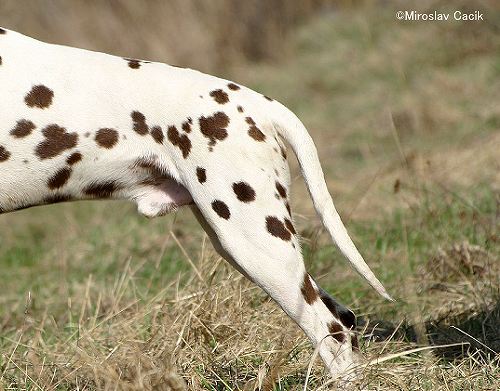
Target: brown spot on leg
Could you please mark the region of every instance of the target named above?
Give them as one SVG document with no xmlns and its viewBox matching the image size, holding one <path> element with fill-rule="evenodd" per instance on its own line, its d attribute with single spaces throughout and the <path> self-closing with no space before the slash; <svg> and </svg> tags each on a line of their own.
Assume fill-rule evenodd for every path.
<svg viewBox="0 0 500 391">
<path fill-rule="evenodd" d="M 183 122 L 182 125 L 182 130 L 187 133 L 190 133 L 191 131 L 191 125 L 192 121 L 190 117 L 188 120 L 188 121 Z"/>
<path fill-rule="evenodd" d="M 295 230 L 293 225 L 291 221 L 287 218 L 284 219 L 286 228 L 293 234 L 296 234 L 296 230 Z"/>
<path fill-rule="evenodd" d="M 308 273 L 305 273 L 301 289 L 302 294 L 306 302 L 310 305 L 315 302 L 318 298 L 318 294 L 312 284 L 309 276 Z"/>
<path fill-rule="evenodd" d="M 279 238 L 285 241 L 290 241 L 291 239 L 291 235 L 290 231 L 287 230 L 283 222 L 276 217 L 272 216 L 267 216 L 266 219 L 266 225 L 268 232 L 269 232 L 274 236 Z"/>
<path fill-rule="evenodd" d="M 52 104 L 52 100 L 54 95 L 53 91 L 47 87 L 43 85 L 37 85 L 33 86 L 29 93 L 24 98 L 26 104 L 30 107 L 37 107 L 43 109 L 48 107 Z"/>
<path fill-rule="evenodd" d="M 187 135 L 183 134 L 181 136 L 175 126 L 169 126 L 168 128 L 167 135 L 168 139 L 173 145 L 178 147 L 182 152 L 183 157 L 185 158 L 189 155 L 191 148 L 191 142 Z"/>
<path fill-rule="evenodd" d="M 100 146 L 107 149 L 110 149 L 114 147 L 118 141 L 118 133 L 115 129 L 107 128 L 102 128 L 97 131 L 95 138 L 96 143 Z"/>
<path fill-rule="evenodd" d="M 232 187 L 234 192 L 239 200 L 243 202 L 250 202 L 255 200 L 256 194 L 253 188 L 248 184 L 244 182 L 240 182 L 236 183 L 233 183 Z"/>
<path fill-rule="evenodd" d="M 55 124 L 49 125 L 43 129 L 42 133 L 46 138 L 45 140 L 38 144 L 35 150 L 36 153 L 42 160 L 52 158 L 58 155 L 66 149 L 70 149 L 76 146 L 78 137 L 78 133 L 68 133 L 65 128 L 63 128 Z"/>
<path fill-rule="evenodd" d="M 287 192 L 285 188 L 277 181 L 275 183 L 276 189 L 281 197 L 284 198 L 286 198 L 287 194 Z"/>
<path fill-rule="evenodd" d="M 66 161 L 70 166 L 75 164 L 79 162 L 82 158 L 82 157 L 81 153 L 77 152 L 76 152 L 74 153 L 73 153 L 68 157 Z"/>
<path fill-rule="evenodd" d="M 199 183 L 202 183 L 206 182 L 206 171 L 204 168 L 198 167 L 197 166 L 196 173 Z"/>
<path fill-rule="evenodd" d="M 72 169 L 67 167 L 66 167 L 57 171 L 48 181 L 48 187 L 53 190 L 56 189 L 63 187 L 67 182 L 69 179 L 71 175 Z"/>
<path fill-rule="evenodd" d="M 151 135 L 153 138 L 158 144 L 162 144 L 164 137 L 162 130 L 160 126 L 155 126 L 151 128 Z"/>
<path fill-rule="evenodd" d="M 230 218 L 230 212 L 228 207 L 224 202 L 219 200 L 214 200 L 211 205 L 213 210 L 221 217 L 227 220 Z"/>
<path fill-rule="evenodd" d="M 218 103 L 220 104 L 224 104 L 230 101 L 229 100 L 228 94 L 221 89 L 219 89 L 217 90 L 211 91 L 209 95 Z"/>
<path fill-rule="evenodd" d="M 145 121 L 145 115 L 138 111 L 134 111 L 131 113 L 131 117 L 133 122 L 133 130 L 140 135 L 144 135 L 148 134 L 149 130 L 149 129 Z"/>
<path fill-rule="evenodd" d="M 253 138 L 254 140 L 259 141 L 264 141 L 266 137 L 262 132 L 256 125 L 255 121 L 250 117 L 246 117 L 246 121 L 250 126 L 248 132 L 249 136 Z"/>
<path fill-rule="evenodd" d="M 227 131 L 226 129 L 229 123 L 229 118 L 224 112 L 218 112 L 213 115 L 214 116 L 206 117 L 203 116 L 199 118 L 200 129 L 203 135 L 210 140 L 209 142 L 209 146 L 214 146 L 218 140 L 219 141 L 224 140 L 228 135 Z"/>
<path fill-rule="evenodd" d="M 342 343 L 344 342 L 346 337 L 344 333 L 343 329 L 341 325 L 335 321 L 333 321 L 328 325 L 328 329 L 330 333 L 338 342 Z"/>
<path fill-rule="evenodd" d="M 285 206 L 287 210 L 290 217 L 291 217 L 291 210 L 289 202 L 287 202 L 289 201 L 285 202 Z"/>
<path fill-rule="evenodd" d="M 236 84 L 231 82 L 227 84 L 228 88 L 231 90 L 235 91 L 241 89 L 239 88 L 241 87 Z"/>
<path fill-rule="evenodd" d="M 1 146 L 0 147 L 0 162 L 4 162 L 4 161 L 8 160 L 11 154 L 10 153 L 5 147 Z"/>
<path fill-rule="evenodd" d="M 344 326 L 348 329 L 356 329 L 356 317 L 354 313 L 346 307 L 339 303 L 320 287 L 319 288 L 319 294 L 322 301 L 332 314 L 335 318 L 339 319 Z"/>
<path fill-rule="evenodd" d="M 31 121 L 23 119 L 18 121 L 15 127 L 11 130 L 10 134 L 15 137 L 18 138 L 22 138 L 27 136 L 32 133 L 32 131 L 36 128 L 35 124 Z"/>
<path fill-rule="evenodd" d="M 242 106 L 238 105 L 237 107 L 237 111 L 241 113 L 243 113 L 244 110 Z"/>
</svg>

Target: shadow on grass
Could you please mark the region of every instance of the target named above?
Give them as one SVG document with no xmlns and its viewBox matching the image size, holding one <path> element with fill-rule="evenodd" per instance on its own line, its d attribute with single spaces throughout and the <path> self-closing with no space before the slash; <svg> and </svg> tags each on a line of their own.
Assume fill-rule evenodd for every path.
<svg viewBox="0 0 500 391">
<path fill-rule="evenodd" d="M 494 356 L 500 354 L 500 300 L 492 308 L 481 311 L 475 311 L 471 314 L 454 315 L 438 321 L 430 321 L 425 323 L 425 327 L 429 345 L 434 346 L 465 343 L 461 346 L 454 346 L 443 348 L 437 348 L 433 351 L 436 356 L 448 361 L 460 360 L 474 354 L 487 360 L 493 359 Z M 383 320 L 370 320 L 369 325 L 360 318 L 358 327 L 372 331 L 366 337 L 375 342 L 384 342 L 390 339 L 398 341 L 417 343 L 416 327 L 404 321 L 399 327 L 394 323 Z"/>
</svg>

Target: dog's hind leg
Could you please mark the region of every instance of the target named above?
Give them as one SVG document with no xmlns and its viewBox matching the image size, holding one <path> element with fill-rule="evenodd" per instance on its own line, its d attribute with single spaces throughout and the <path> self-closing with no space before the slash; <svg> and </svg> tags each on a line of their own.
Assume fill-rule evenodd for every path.
<svg viewBox="0 0 500 391">
<path fill-rule="evenodd" d="M 232 257 L 222 246 L 216 234 L 201 212 L 196 205 L 192 205 L 191 209 L 195 217 L 209 237 L 212 244 L 217 253 L 229 263 L 242 274 L 251 281 L 253 281 L 249 275 L 244 271 Z"/>
<path fill-rule="evenodd" d="M 316 284 L 305 270 L 296 233 L 284 203 L 274 203 L 274 214 L 270 214 L 266 204 L 266 209 L 254 209 L 251 214 L 247 214 L 248 208 L 225 208 L 221 218 L 216 208 L 204 208 L 192 207 L 193 212 L 210 237 L 215 249 L 230 263 L 251 280 L 264 289 L 303 330 L 315 346 L 320 343 L 319 353 L 332 375 L 337 377 L 356 365 L 356 354 L 353 355 L 350 328 L 353 322 L 343 323 L 344 314 L 332 309 L 331 302 L 323 298 L 326 294 Z"/>
</svg>

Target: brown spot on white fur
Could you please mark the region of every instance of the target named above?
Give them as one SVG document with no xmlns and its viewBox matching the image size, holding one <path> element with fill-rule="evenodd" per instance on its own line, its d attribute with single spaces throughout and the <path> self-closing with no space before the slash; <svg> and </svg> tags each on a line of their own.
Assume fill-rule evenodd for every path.
<svg viewBox="0 0 500 391">
<path fill-rule="evenodd" d="M 204 184 L 202 183 L 206 182 L 207 177 L 206 176 L 206 171 L 205 169 L 201 167 L 197 167 L 196 172 L 199 183 Z"/>
<path fill-rule="evenodd" d="M 164 139 L 164 136 L 162 130 L 160 126 L 153 126 L 150 131 L 151 135 L 155 141 L 159 144 L 162 144 Z"/>
<path fill-rule="evenodd" d="M 232 187 L 234 192 L 239 200 L 246 203 L 250 202 L 255 200 L 256 195 L 255 190 L 247 183 L 243 182 L 239 182 L 237 183 L 233 183 Z"/>
<path fill-rule="evenodd" d="M 107 182 L 95 182 L 90 184 L 83 189 L 83 193 L 86 195 L 97 198 L 108 198 L 112 196 L 115 191 L 122 189 L 120 185 L 114 181 L 109 181 Z"/>
<path fill-rule="evenodd" d="M 230 217 L 230 212 L 228 207 L 224 202 L 219 200 L 214 200 L 211 205 L 213 210 L 221 217 L 227 221 Z"/>
<path fill-rule="evenodd" d="M 209 95 L 218 103 L 220 104 L 224 104 L 230 101 L 229 100 L 228 94 L 221 89 L 219 89 L 217 90 L 211 91 Z"/>
<path fill-rule="evenodd" d="M 313 303 L 317 300 L 319 296 L 317 292 L 313 286 L 311 282 L 310 277 L 307 272 L 306 274 L 305 272 L 301 290 L 302 294 L 306 302 L 311 305 Z"/>
<path fill-rule="evenodd" d="M 11 130 L 10 134 L 15 137 L 18 138 L 23 138 L 31 134 L 34 129 L 36 128 L 35 124 L 31 121 L 23 119 L 18 121 L 17 120 L 16 126 Z"/>
<path fill-rule="evenodd" d="M 217 141 L 223 140 L 228 136 L 227 129 L 226 129 L 229 123 L 229 118 L 224 112 L 218 112 L 213 115 L 208 117 L 201 116 L 199 119 L 200 129 L 203 135 L 210 140 L 209 142 L 209 146 L 214 146 Z"/>
<path fill-rule="evenodd" d="M 0 145 L 0 162 L 3 162 L 9 159 L 10 155 L 11 155 L 9 151 L 4 147 Z"/>
<path fill-rule="evenodd" d="M 66 161 L 68 165 L 73 165 L 77 163 L 82 160 L 82 156 L 81 153 L 77 152 L 76 152 L 74 153 L 73 153 L 68 157 Z"/>
<path fill-rule="evenodd" d="M 133 130 L 140 135 L 144 135 L 148 134 L 149 130 L 149 129 L 145 121 L 145 115 L 138 111 L 134 111 L 131 113 L 131 117 L 133 122 Z"/>
<path fill-rule="evenodd" d="M 69 179 L 71 175 L 72 169 L 68 167 L 66 167 L 57 171 L 48 181 L 48 187 L 52 190 L 57 189 L 62 187 L 66 184 Z"/>
<path fill-rule="evenodd" d="M 255 140 L 260 142 L 264 141 L 266 137 L 263 133 L 256 125 L 255 121 L 250 117 L 246 117 L 246 121 L 250 126 L 248 132 L 249 136 L 251 137 Z"/>
<path fill-rule="evenodd" d="M 25 102 L 28 106 L 33 108 L 35 107 L 39 108 L 44 109 L 48 107 L 52 104 L 52 100 L 54 95 L 53 91 L 47 87 L 43 85 L 35 85 L 25 97 Z"/>
<path fill-rule="evenodd" d="M 167 135 L 168 139 L 173 145 L 178 147 L 181 151 L 184 158 L 187 158 L 191 150 L 191 142 L 189 138 L 186 134 L 180 134 L 175 126 L 169 126 L 168 128 Z"/>
<path fill-rule="evenodd" d="M 272 235 L 281 239 L 285 241 L 290 241 L 291 239 L 291 235 L 290 231 L 286 228 L 284 224 L 281 220 L 274 216 L 267 216 L 266 219 L 266 225 L 268 232 Z"/>
<path fill-rule="evenodd" d="M 118 140 L 118 133 L 115 129 L 107 128 L 102 128 L 97 131 L 95 138 L 96 143 L 101 147 L 108 149 L 112 148 L 117 144 Z"/>
<path fill-rule="evenodd" d="M 34 151 L 40 159 L 49 159 L 55 157 L 65 150 L 70 149 L 76 146 L 78 135 L 77 133 L 68 133 L 65 128 L 63 128 L 55 124 L 46 126 L 41 132 L 45 136 L 45 140 L 38 144 Z"/>
<path fill-rule="evenodd" d="M 278 193 L 282 198 L 286 198 L 287 194 L 287 192 L 283 185 L 277 181 L 275 183 L 276 190 L 277 188 Z"/>
</svg>

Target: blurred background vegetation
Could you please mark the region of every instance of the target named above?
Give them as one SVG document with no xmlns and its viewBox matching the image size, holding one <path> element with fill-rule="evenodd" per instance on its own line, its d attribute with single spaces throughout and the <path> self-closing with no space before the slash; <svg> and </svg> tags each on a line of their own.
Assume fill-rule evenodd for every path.
<svg viewBox="0 0 500 391">
<path fill-rule="evenodd" d="M 415 347 L 459 343 L 463 345 L 431 350 L 430 354 L 411 355 L 367 369 L 359 387 L 382 389 L 462 389 L 494 390 L 499 388 L 500 314 L 500 280 L 498 223 L 500 215 L 500 7 L 495 0 L 451 1 L 211 0 L 107 0 L 0 0 L 0 25 L 45 41 L 194 68 L 242 83 L 281 101 L 298 114 L 315 139 L 331 193 L 351 235 L 372 268 L 399 302 L 383 303 L 348 266 L 320 227 L 293 158 L 292 209 L 303 239 L 306 264 L 323 286 L 360 315 L 363 350 L 369 359 Z M 137 215 L 134 206 L 117 202 L 78 202 L 30 209 L 0 216 L 0 389 L 168 389 L 249 390 L 256 386 L 269 390 L 302 389 L 311 351 L 301 332 L 260 291 L 240 278 L 215 255 L 188 209 L 150 222 Z M 396 20 L 397 10 L 483 12 L 484 22 L 413 22 Z M 315 389 L 325 382 L 318 362 L 308 383 Z M 192 265 L 207 278 L 198 279 Z"/>
</svg>

